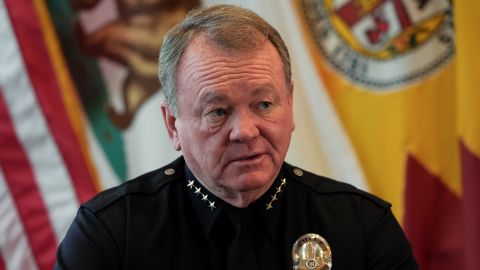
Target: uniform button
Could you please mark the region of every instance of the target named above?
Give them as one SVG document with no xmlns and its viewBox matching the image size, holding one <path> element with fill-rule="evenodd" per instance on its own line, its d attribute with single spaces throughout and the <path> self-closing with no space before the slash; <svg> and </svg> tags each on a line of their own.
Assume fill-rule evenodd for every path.
<svg viewBox="0 0 480 270">
<path fill-rule="evenodd" d="M 167 175 L 172 175 L 176 172 L 175 171 L 173 168 L 169 168 L 167 169 L 163 172 Z"/>
<path fill-rule="evenodd" d="M 302 170 L 298 168 L 294 168 L 293 170 L 294 174 L 298 176 L 302 176 L 303 175 L 303 171 Z"/>
</svg>

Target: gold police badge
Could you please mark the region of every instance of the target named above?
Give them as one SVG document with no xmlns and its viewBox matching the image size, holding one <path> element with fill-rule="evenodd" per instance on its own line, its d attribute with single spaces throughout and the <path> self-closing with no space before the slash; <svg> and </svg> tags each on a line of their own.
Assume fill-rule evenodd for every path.
<svg viewBox="0 0 480 270">
<path fill-rule="evenodd" d="M 330 270 L 332 266 L 332 255 L 330 247 L 326 240 L 319 235 L 314 233 L 310 233 L 302 236 L 294 243 L 292 250 L 293 270 Z"/>
</svg>

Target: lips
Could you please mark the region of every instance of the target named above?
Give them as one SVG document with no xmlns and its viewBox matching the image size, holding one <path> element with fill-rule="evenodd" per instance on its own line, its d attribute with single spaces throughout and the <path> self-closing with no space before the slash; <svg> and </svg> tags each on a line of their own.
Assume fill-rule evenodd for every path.
<svg viewBox="0 0 480 270">
<path fill-rule="evenodd" d="M 229 163 L 243 163 L 254 162 L 259 160 L 266 154 L 262 153 L 257 153 L 251 154 L 252 153 L 248 154 L 237 156 L 231 159 Z"/>
<path fill-rule="evenodd" d="M 235 158 L 234 160 L 243 160 L 254 159 L 254 158 L 259 156 L 259 154 L 254 154 L 252 155 L 246 155 Z"/>
</svg>

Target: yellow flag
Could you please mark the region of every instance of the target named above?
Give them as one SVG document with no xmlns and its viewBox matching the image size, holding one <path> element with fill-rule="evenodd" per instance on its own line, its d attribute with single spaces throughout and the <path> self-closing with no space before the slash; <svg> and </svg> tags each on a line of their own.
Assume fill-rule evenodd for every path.
<svg viewBox="0 0 480 270">
<path fill-rule="evenodd" d="M 463 262 L 461 230 L 461 201 L 462 191 L 460 149 L 457 127 L 455 36 L 452 4 L 449 0 L 421 1 L 353 0 L 333 1 L 298 0 L 297 5 L 304 24 L 304 33 L 310 45 L 312 56 L 316 61 L 319 74 L 322 78 L 344 126 L 352 142 L 365 174 L 370 190 L 393 204 L 393 210 L 402 223 L 412 244 L 421 269 L 460 269 Z"/>
<path fill-rule="evenodd" d="M 463 200 L 465 255 L 466 261 L 464 269 L 471 270 L 480 269 L 480 259 L 478 255 L 480 248 L 480 211 L 477 209 L 480 203 L 480 94 L 478 87 L 480 80 L 479 76 L 480 66 L 480 33 L 477 28 L 480 22 L 478 11 L 480 8 L 480 3 L 477 1 L 455 1 L 455 20 L 457 39 L 457 79 L 456 84 L 457 88 L 457 101 L 458 115 L 457 113 L 459 142 L 461 146 L 461 163 L 464 192 L 463 195 Z"/>
</svg>

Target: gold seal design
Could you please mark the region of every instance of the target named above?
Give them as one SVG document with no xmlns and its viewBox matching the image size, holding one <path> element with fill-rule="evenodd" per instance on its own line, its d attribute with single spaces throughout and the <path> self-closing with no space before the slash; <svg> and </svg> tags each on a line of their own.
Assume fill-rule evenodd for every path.
<svg viewBox="0 0 480 270">
<path fill-rule="evenodd" d="M 300 237 L 294 244 L 292 250 L 293 270 L 330 270 L 332 266 L 332 255 L 330 247 L 326 240 L 319 235 L 313 233 L 309 233 Z"/>
<path fill-rule="evenodd" d="M 319 54 L 321 61 L 325 61 L 336 73 L 365 89 L 376 91 L 385 91 L 398 89 L 424 79 L 440 70 L 454 59 L 455 43 L 455 36 L 452 0 L 420 1 L 368 0 L 299 0 L 301 13 L 303 13 L 307 29 L 311 34 L 313 44 Z"/>
</svg>

